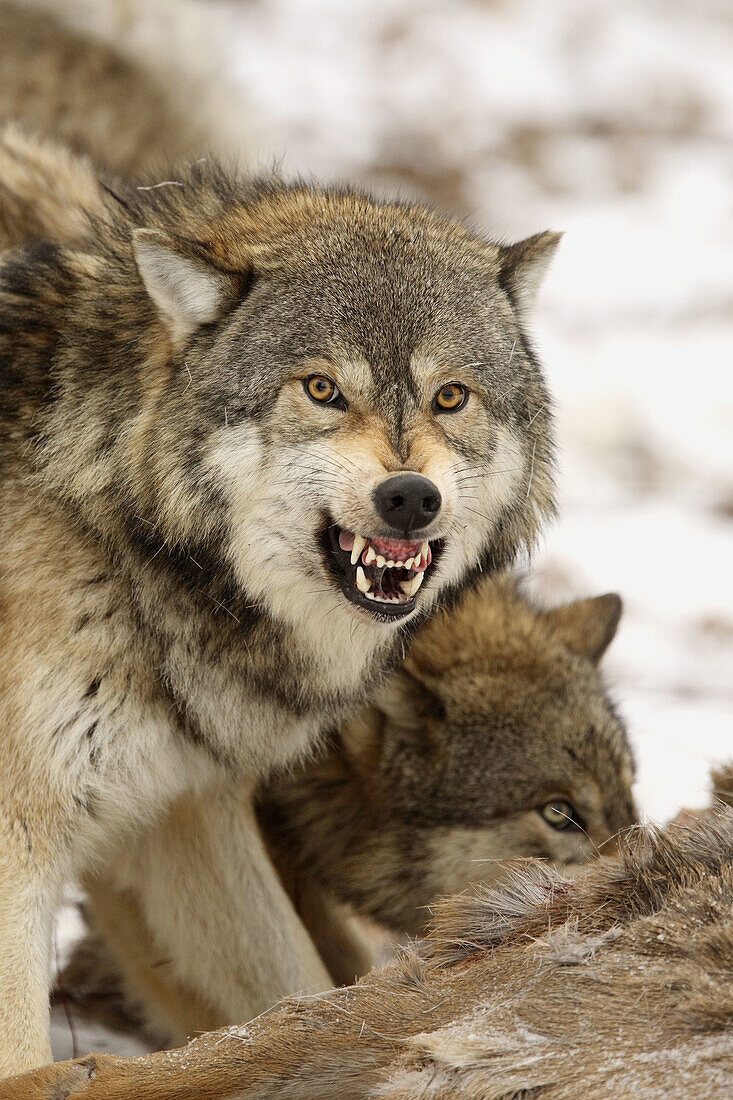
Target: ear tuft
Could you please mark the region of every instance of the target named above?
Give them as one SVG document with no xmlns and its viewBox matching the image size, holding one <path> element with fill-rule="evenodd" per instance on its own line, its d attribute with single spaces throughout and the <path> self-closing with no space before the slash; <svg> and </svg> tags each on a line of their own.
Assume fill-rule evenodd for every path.
<svg viewBox="0 0 733 1100">
<path fill-rule="evenodd" d="M 186 253 L 185 245 L 175 241 L 164 233 L 151 229 L 136 229 L 132 234 L 133 251 L 140 276 L 149 295 L 176 344 L 181 344 L 201 325 L 213 321 L 224 311 L 232 292 L 232 277 L 201 258 Z"/>
<path fill-rule="evenodd" d="M 561 232 L 544 231 L 502 249 L 502 274 L 519 311 L 526 314 L 533 308 L 538 291 L 546 271 L 562 237 Z"/>
<path fill-rule="evenodd" d="M 401 668 L 390 677 L 378 690 L 373 700 L 374 706 L 396 726 L 402 729 L 423 731 L 427 720 L 444 717 L 445 707 L 438 693 L 439 677 L 423 676 L 409 656 Z"/>
<path fill-rule="evenodd" d="M 395 731 L 402 737 L 414 738 L 426 744 L 425 729 L 427 720 L 444 712 L 438 697 L 403 667 L 391 675 L 380 687 L 371 700 L 371 705 L 343 723 L 339 730 L 339 738 L 345 752 L 355 768 L 366 775 L 374 775 L 384 753 L 394 741 Z"/>
<path fill-rule="evenodd" d="M 589 659 L 597 665 L 616 634 L 623 608 L 621 598 L 616 594 L 610 593 L 598 597 L 580 600 L 542 613 L 542 617 L 550 624 L 570 650 Z"/>
</svg>

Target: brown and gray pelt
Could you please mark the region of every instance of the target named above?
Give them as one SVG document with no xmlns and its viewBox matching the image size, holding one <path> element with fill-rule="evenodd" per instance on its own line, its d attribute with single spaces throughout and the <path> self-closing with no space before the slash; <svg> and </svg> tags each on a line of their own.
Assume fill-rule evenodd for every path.
<svg viewBox="0 0 733 1100">
<path fill-rule="evenodd" d="M 413 625 L 532 543 L 553 508 L 553 437 L 548 392 L 526 328 L 534 293 L 559 238 L 547 232 L 513 246 L 499 245 L 424 207 L 311 185 L 245 180 L 209 161 L 175 170 L 163 181 L 91 192 L 89 171 L 63 155 L 58 176 L 46 147 L 16 172 L 18 207 L 38 224 L 48 215 L 49 236 L 5 251 L 0 262 L 0 546 L 0 775 L 0 903 L 11 915 L 0 927 L 0 1072 L 30 1067 L 47 1058 L 47 955 L 54 901 L 62 881 L 113 860 L 136 880 L 147 865 L 155 895 L 153 919 L 180 976 L 217 1001 L 215 1022 L 248 1018 L 288 990 L 329 983 L 264 850 L 249 800 L 254 784 L 314 750 L 326 729 L 364 700 L 398 659 Z M 370 604 L 355 588 L 355 564 L 341 546 L 339 531 L 394 538 L 375 508 L 375 488 L 405 469 L 434 483 L 441 511 L 414 534 L 434 548 L 409 599 Z M 308 379 L 328 375 L 340 402 L 326 406 L 309 396 Z M 442 413 L 436 397 L 449 382 L 469 396 L 456 413 Z M 92 202 L 85 231 L 62 196 L 68 183 L 70 208 Z M 276 946 L 262 952 L 256 914 Z M 50 206 L 46 215 L 31 196 L 36 183 Z M 240 956 L 243 927 L 254 959 Z M 218 946 L 218 978 L 207 946 Z M 226 901 L 216 890 L 231 873 Z"/>
</svg>

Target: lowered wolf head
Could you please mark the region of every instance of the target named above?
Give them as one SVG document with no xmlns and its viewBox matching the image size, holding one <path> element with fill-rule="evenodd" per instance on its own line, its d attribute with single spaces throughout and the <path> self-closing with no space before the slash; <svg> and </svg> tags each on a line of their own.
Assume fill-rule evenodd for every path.
<svg viewBox="0 0 733 1100">
<path fill-rule="evenodd" d="M 178 392 L 176 417 L 209 430 L 212 446 L 202 478 L 222 477 L 229 511 L 228 554 L 248 594 L 290 620 L 311 620 L 318 609 L 380 624 L 403 621 L 478 568 L 497 566 L 533 540 L 539 523 L 552 509 L 550 418 L 547 391 L 523 327 L 535 290 L 559 238 L 547 232 L 510 247 L 493 244 L 422 207 L 372 201 L 357 193 L 265 187 L 242 195 L 217 176 L 206 224 L 199 220 L 201 181 L 137 192 L 134 249 L 139 273 L 175 348 Z"/>
<path fill-rule="evenodd" d="M 568 868 L 612 851 L 615 836 L 639 820 L 632 795 L 633 761 L 625 730 L 605 691 L 598 665 L 617 628 L 622 604 L 616 595 L 607 595 L 540 612 L 520 596 L 509 577 L 482 582 L 416 632 L 403 666 L 383 685 L 372 704 L 341 725 L 327 757 L 262 789 L 260 810 L 264 831 L 282 857 L 358 910 L 399 929 L 416 933 L 429 915 L 426 907 L 440 895 L 462 892 L 470 882 L 493 882 L 504 876 L 512 859 L 540 856 Z"/>
</svg>

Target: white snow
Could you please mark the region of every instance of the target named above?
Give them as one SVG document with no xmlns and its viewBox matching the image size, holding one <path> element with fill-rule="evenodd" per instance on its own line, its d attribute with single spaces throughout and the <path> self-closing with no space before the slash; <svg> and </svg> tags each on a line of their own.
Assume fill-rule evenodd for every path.
<svg viewBox="0 0 733 1100">
<path fill-rule="evenodd" d="M 500 236 L 517 237 L 548 227 L 567 231 L 556 262 L 549 274 L 534 327 L 557 403 L 561 471 L 561 519 L 536 558 L 536 587 L 550 600 L 617 589 L 625 598 L 626 614 L 606 666 L 638 751 L 640 800 L 648 815 L 665 820 L 681 806 L 704 804 L 709 763 L 732 757 L 733 676 L 733 446 L 733 8 L 727 0 L 432 0 L 214 0 L 196 5 L 222 44 L 221 70 L 231 78 L 241 100 L 242 140 L 250 165 L 261 168 L 277 160 L 285 173 L 318 175 L 419 195 L 463 213 Z M 94 1033 L 79 1045 L 123 1049 L 117 1038 Z M 58 1056 L 69 1053 L 67 1024 L 55 1021 Z"/>
</svg>

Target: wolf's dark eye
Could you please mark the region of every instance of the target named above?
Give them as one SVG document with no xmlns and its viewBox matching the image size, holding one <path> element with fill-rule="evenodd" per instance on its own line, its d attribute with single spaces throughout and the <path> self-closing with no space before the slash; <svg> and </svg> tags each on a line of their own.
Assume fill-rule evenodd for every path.
<svg viewBox="0 0 733 1100">
<path fill-rule="evenodd" d="M 465 406 L 468 399 L 469 392 L 466 387 L 456 382 L 451 382 L 442 387 L 435 396 L 433 404 L 436 412 L 456 412 Z"/>
<path fill-rule="evenodd" d="M 315 402 L 321 404 L 333 404 L 340 408 L 345 408 L 346 404 L 336 384 L 328 376 L 315 375 L 304 379 L 303 386 L 308 396 Z"/>
<path fill-rule="evenodd" d="M 542 806 L 538 811 L 547 823 L 557 830 L 563 830 L 568 828 L 583 829 L 582 823 L 573 805 L 564 800 L 554 800 Z"/>
</svg>

